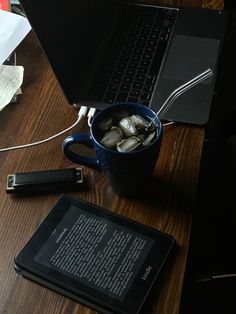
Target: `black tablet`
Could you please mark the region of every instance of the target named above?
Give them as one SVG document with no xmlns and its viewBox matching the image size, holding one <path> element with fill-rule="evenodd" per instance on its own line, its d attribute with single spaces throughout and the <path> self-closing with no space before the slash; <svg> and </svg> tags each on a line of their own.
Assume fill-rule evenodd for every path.
<svg viewBox="0 0 236 314">
<path fill-rule="evenodd" d="M 171 251 L 175 242 L 171 236 L 133 221 L 90 203 L 63 194 L 59 200 L 28 242 L 15 259 L 15 270 L 26 277 L 92 308 L 103 313 L 139 313 L 142 306 L 151 288 Z"/>
</svg>

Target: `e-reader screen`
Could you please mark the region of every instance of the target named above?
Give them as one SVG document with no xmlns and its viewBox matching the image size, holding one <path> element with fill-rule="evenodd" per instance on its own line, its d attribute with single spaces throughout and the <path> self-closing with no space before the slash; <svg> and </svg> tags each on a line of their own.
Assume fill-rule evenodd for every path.
<svg viewBox="0 0 236 314">
<path fill-rule="evenodd" d="M 104 293 L 122 301 L 133 282 L 135 277 L 143 264 L 155 240 L 138 233 L 118 224 L 99 217 L 80 208 L 71 206 L 67 213 L 54 230 L 46 242 L 35 257 L 35 261 L 47 267 L 54 269 L 83 283 Z"/>
</svg>

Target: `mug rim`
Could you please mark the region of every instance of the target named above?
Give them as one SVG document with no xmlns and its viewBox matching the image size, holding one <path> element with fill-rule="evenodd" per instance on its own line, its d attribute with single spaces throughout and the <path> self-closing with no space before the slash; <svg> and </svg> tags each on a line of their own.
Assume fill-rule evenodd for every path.
<svg viewBox="0 0 236 314">
<path fill-rule="evenodd" d="M 94 117 L 91 124 L 90 131 L 91 136 L 93 140 L 96 144 L 97 145 L 104 150 L 110 152 L 108 153 L 112 153 L 125 156 L 127 154 L 131 155 L 133 154 L 137 154 L 138 152 L 142 152 L 149 148 L 149 147 L 155 143 L 161 138 L 163 131 L 163 125 L 159 117 L 160 116 L 157 116 L 155 111 L 150 108 L 143 105 L 142 104 L 125 102 L 126 103 L 119 103 L 111 105 L 109 105 L 105 108 L 101 109 Z M 155 140 L 145 147 L 144 147 L 140 149 L 127 152 L 120 152 L 116 150 L 111 149 L 104 146 L 98 141 L 94 135 L 93 128 L 93 126 L 94 120 L 99 119 L 99 117 L 103 114 L 105 110 L 112 110 L 112 108 L 122 106 L 120 107 L 128 106 L 126 105 L 131 106 L 129 105 L 139 107 L 140 109 L 144 108 L 149 111 L 155 116 L 156 115 L 159 127 L 159 132 L 155 139 Z"/>
</svg>

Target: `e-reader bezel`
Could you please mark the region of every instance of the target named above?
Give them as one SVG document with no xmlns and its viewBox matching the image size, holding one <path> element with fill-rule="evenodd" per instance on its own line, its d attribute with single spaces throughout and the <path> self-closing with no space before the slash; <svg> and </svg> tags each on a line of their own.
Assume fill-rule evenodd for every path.
<svg viewBox="0 0 236 314">
<path fill-rule="evenodd" d="M 175 242 L 173 237 L 164 233 L 131 220 L 88 202 L 78 199 L 73 198 L 67 195 L 62 195 L 61 197 L 33 235 L 26 245 L 15 259 L 15 265 L 24 271 L 35 275 L 61 288 L 71 292 L 72 294 L 77 295 L 81 298 L 100 307 L 111 311 L 115 313 L 138 313 L 147 295 L 158 275 Z M 147 237 L 151 238 L 154 242 L 142 266 L 139 270 L 130 288 L 122 301 L 107 295 L 96 289 L 90 287 L 65 275 L 59 271 L 49 268 L 33 260 L 55 228 L 63 218 L 71 206 L 78 207 L 91 213 L 97 216 L 118 224 Z M 146 279 L 142 279 L 145 269 L 151 265 L 151 271 Z"/>
</svg>

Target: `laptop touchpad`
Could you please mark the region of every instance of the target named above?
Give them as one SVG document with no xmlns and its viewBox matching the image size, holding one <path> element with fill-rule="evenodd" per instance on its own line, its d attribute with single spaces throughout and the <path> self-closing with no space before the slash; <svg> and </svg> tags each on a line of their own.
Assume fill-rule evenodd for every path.
<svg viewBox="0 0 236 314">
<path fill-rule="evenodd" d="M 204 71 L 208 68 L 210 68 L 214 71 L 216 64 L 218 49 L 220 41 L 216 39 L 203 38 L 199 37 L 194 37 L 182 35 L 175 35 L 171 44 L 170 50 L 167 58 L 167 62 L 163 73 L 162 78 L 175 80 L 180 81 L 187 81 Z M 211 84 L 213 78 L 210 78 L 203 82 L 205 84 Z"/>
</svg>

